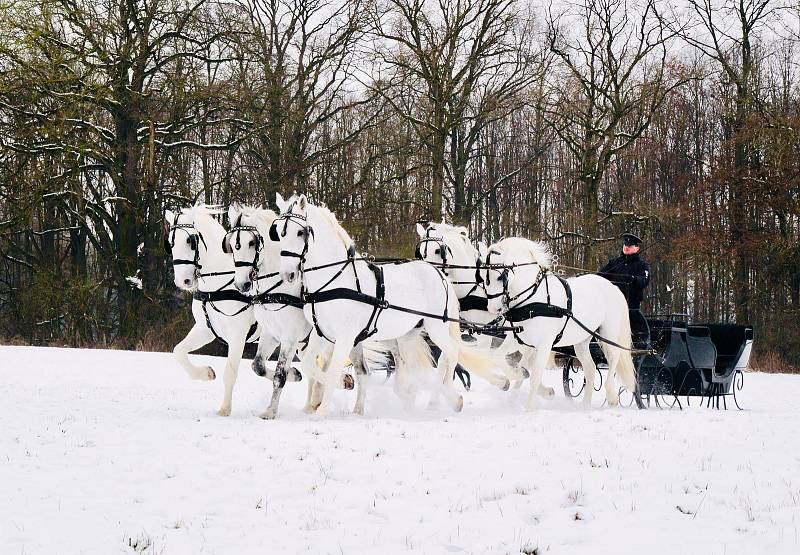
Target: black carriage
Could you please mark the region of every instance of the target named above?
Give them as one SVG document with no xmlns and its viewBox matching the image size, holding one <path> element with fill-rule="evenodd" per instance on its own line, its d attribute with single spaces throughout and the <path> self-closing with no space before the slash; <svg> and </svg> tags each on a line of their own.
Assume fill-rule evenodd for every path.
<svg viewBox="0 0 800 555">
<path fill-rule="evenodd" d="M 630 398 L 640 406 L 682 406 L 681 397 L 689 405 L 691 397 L 699 397 L 708 407 L 727 408 L 727 397 L 732 395 L 735 405 L 740 408 L 735 395 L 743 386 L 743 373 L 749 361 L 753 340 L 753 327 L 744 325 L 711 323 L 690 323 L 687 315 L 671 315 L 659 318 L 646 318 L 638 311 L 631 311 L 634 348 L 634 362 L 637 370 L 638 392 Z M 564 389 L 567 396 L 576 397 L 582 393 L 585 383 L 581 370 L 576 364 L 574 350 L 570 347 L 555 349 L 562 363 Z M 598 343 L 594 340 L 590 347 L 597 369 L 607 368 L 605 357 Z M 600 372 L 600 379 L 595 390 L 600 391 L 603 376 Z"/>
</svg>

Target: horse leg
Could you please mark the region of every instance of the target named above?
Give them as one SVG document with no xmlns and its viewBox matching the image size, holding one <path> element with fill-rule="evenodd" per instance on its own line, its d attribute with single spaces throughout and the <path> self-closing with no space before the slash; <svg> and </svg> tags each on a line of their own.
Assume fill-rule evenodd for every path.
<svg viewBox="0 0 800 555">
<path fill-rule="evenodd" d="M 353 409 L 353 413 L 359 415 L 363 415 L 367 388 L 367 380 L 368 376 L 366 364 L 364 358 L 363 345 L 357 345 L 352 350 L 350 356 L 354 371 L 357 385 L 357 395 L 355 404 Z"/>
<path fill-rule="evenodd" d="M 535 409 L 537 404 L 538 394 L 541 388 L 542 375 L 550 355 L 550 348 L 539 348 L 537 349 L 530 349 L 525 358 L 526 365 L 530 370 L 530 390 L 526 406 L 526 411 L 531 411 Z"/>
<path fill-rule="evenodd" d="M 326 365 L 324 381 L 324 390 L 322 393 L 322 401 L 318 409 L 318 413 L 325 415 L 332 413 L 334 408 L 333 397 L 338 384 L 342 383 L 343 369 L 344 364 L 354 345 L 355 337 L 340 337 L 334 344 L 332 354 Z"/>
<path fill-rule="evenodd" d="M 272 354 L 279 345 L 278 340 L 267 332 L 262 325 L 262 332 L 259 341 L 256 355 L 252 363 L 252 369 L 256 375 L 270 379 L 274 379 L 274 375 L 266 364 Z"/>
<path fill-rule="evenodd" d="M 529 373 L 527 369 L 521 367 L 519 363 L 513 363 L 509 361 L 509 356 L 516 351 L 521 351 L 523 358 L 527 352 L 527 347 L 518 345 L 512 337 L 507 335 L 499 346 L 495 348 L 496 352 L 506 359 L 506 365 L 505 369 L 507 378 L 511 381 L 511 389 L 518 390 L 521 386 L 524 380 L 529 377 Z"/>
<path fill-rule="evenodd" d="M 220 416 L 229 416 L 231 412 L 233 390 L 238 374 L 239 364 L 241 360 L 246 340 L 246 333 L 237 337 L 228 339 L 228 355 L 223 377 L 224 389 L 224 395 L 223 402 L 220 408 L 216 413 Z"/>
<path fill-rule="evenodd" d="M 306 402 L 302 412 L 310 414 L 316 411 L 321 401 L 319 393 L 321 385 L 319 381 L 321 377 L 321 373 L 317 363 L 317 353 L 310 344 L 303 353 L 301 359 L 301 373 L 305 376 L 307 383 L 307 393 Z M 329 348 L 325 347 L 326 354 Z M 315 343 L 314 347 L 319 346 Z"/>
<path fill-rule="evenodd" d="M 188 356 L 189 353 L 213 341 L 214 335 L 211 331 L 205 324 L 195 323 L 185 338 L 174 347 L 173 352 L 175 358 L 188 374 L 190 378 L 200 380 L 214 380 L 216 376 L 214 370 L 209 366 L 197 366 L 191 363 Z"/>
<path fill-rule="evenodd" d="M 594 390 L 594 382 L 597 371 L 595 364 L 590 351 L 590 340 L 589 339 L 573 346 L 576 356 L 580 362 L 584 372 L 585 383 L 583 401 L 585 407 L 591 407 L 591 401 Z"/>
<path fill-rule="evenodd" d="M 420 369 L 411 369 L 411 362 L 413 358 L 407 357 L 417 345 L 415 341 L 419 341 L 419 334 L 414 331 L 400 338 L 398 338 L 391 350 L 395 363 L 395 379 L 393 388 L 395 393 L 400 399 L 406 412 L 410 412 L 414 409 L 417 391 L 416 386 L 411 375 L 412 371 L 420 371 Z M 429 361 L 430 357 L 429 352 L 426 356 Z"/>
<path fill-rule="evenodd" d="M 274 419 L 276 416 L 281 394 L 287 380 L 287 372 L 286 367 L 287 363 L 287 359 L 293 358 L 297 345 L 295 342 L 282 343 L 277 363 L 272 380 L 273 386 L 272 396 L 270 404 L 266 411 L 259 416 L 263 419 Z"/>
<path fill-rule="evenodd" d="M 619 403 L 619 394 L 616 387 L 616 371 L 620 356 L 620 350 L 612 346 L 608 346 L 604 351 L 608 364 L 608 371 L 604 386 L 606 394 L 606 398 L 609 406 L 617 406 Z"/>
<path fill-rule="evenodd" d="M 439 320 L 425 319 L 424 324 L 425 330 L 430 338 L 441 350 L 436 369 L 441 377 L 440 385 L 444 396 L 455 412 L 460 412 L 463 407 L 463 397 L 456 392 L 453 380 L 455 368 L 458 360 L 460 332 L 458 324 L 453 323 L 449 325 Z"/>
</svg>

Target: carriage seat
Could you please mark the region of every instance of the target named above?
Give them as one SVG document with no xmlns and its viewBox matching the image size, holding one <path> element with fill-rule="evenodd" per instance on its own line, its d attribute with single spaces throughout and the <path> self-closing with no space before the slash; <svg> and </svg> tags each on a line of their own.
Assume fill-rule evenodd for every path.
<svg viewBox="0 0 800 555">
<path fill-rule="evenodd" d="M 717 359 L 714 371 L 715 381 L 727 378 L 736 370 L 737 366 L 746 366 L 749 360 L 750 345 L 753 339 L 753 330 L 751 326 L 732 324 L 707 324 L 711 338 L 717 349 Z"/>
</svg>

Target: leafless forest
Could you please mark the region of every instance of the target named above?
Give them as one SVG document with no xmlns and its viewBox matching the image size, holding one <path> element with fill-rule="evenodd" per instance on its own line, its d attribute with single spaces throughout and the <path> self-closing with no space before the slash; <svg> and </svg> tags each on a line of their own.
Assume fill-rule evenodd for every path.
<svg viewBox="0 0 800 555">
<path fill-rule="evenodd" d="M 172 284 L 170 259 L 164 248 L 163 211 L 195 203 L 272 203 L 276 192 L 304 191 L 332 208 L 363 250 L 379 256 L 412 256 L 418 218 L 444 219 L 468 225 L 474 238 L 491 241 L 513 234 L 548 241 L 567 272 L 593 268 L 618 251 L 623 230 L 640 234 L 654 274 L 642 308 L 648 313 L 686 312 L 696 321 L 736 321 L 755 325 L 758 358 L 779 369 L 800 366 L 800 110 L 800 3 L 769 0 L 578 0 L 571 2 L 497 0 L 0 0 L 0 334 L 8 341 L 169 349 L 189 326 L 188 300 Z"/>
</svg>

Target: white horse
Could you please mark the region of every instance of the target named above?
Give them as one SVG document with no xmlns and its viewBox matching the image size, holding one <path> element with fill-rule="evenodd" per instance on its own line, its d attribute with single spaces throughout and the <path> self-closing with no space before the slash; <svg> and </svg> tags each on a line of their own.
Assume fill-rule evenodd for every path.
<svg viewBox="0 0 800 555">
<path fill-rule="evenodd" d="M 231 412 L 232 396 L 244 347 L 255 319 L 248 299 L 236 291 L 233 285 L 233 262 L 229 256 L 222 252 L 221 244 L 226 231 L 211 215 L 222 213 L 219 209 L 199 205 L 176 213 L 166 210 L 165 219 L 168 229 L 165 247 L 172 253 L 176 287 L 193 293 L 192 312 L 196 323 L 184 339 L 174 347 L 173 352 L 177 361 L 186 371 L 191 378 L 201 380 L 214 380 L 217 376 L 211 367 L 193 365 L 187 354 L 211 342 L 217 337 L 228 344 L 228 355 L 223 376 L 224 388 L 224 399 L 217 413 L 221 416 L 229 416 Z"/>
<path fill-rule="evenodd" d="M 255 317 L 261 328 L 260 346 L 252 368 L 258 375 L 271 377 L 274 386 L 270 406 L 260 416 L 265 419 L 275 418 L 282 390 L 286 381 L 299 381 L 300 376 L 290 365 L 300 346 L 301 371 L 308 383 L 308 393 L 304 412 L 312 413 L 319 407 L 321 390 L 318 386 L 321 374 L 316 357 L 326 360 L 330 357 L 330 346 L 318 337 L 303 313 L 300 282 L 286 283 L 279 277 L 280 251 L 278 243 L 265 240 L 277 215 L 271 210 L 233 205 L 228 211 L 232 227 L 222 243 L 223 250 L 232 255 L 236 269 L 234 283 L 237 289 L 253 297 Z M 357 399 L 353 411 L 363 415 L 366 392 L 366 378 L 367 359 L 371 362 L 386 362 L 376 346 L 372 345 L 365 355 L 362 345 L 354 349 L 350 356 L 358 383 Z M 280 346 L 276 367 L 271 376 L 264 361 Z M 352 377 L 345 375 L 343 381 L 336 386 L 353 389 Z M 279 207 L 284 201 L 278 194 Z"/>
<path fill-rule="evenodd" d="M 621 346 L 620 348 L 607 342 L 600 342 L 608 363 L 608 377 L 605 384 L 607 402 L 612 406 L 619 402 L 614 376 L 619 376 L 626 387 L 633 393 L 636 389 L 636 374 L 631 355 L 631 334 L 627 303 L 619 289 L 606 279 L 592 273 L 564 280 L 549 271 L 551 267 L 551 253 L 545 244 L 520 238 L 509 238 L 497 242 L 481 253 L 484 267 L 481 273 L 485 290 L 489 299 L 488 308 L 493 315 L 505 315 L 509 322 L 522 328 L 516 337 L 522 344 L 533 347 L 522 362 L 531 372 L 531 388 L 527 403 L 528 410 L 535 408 L 537 391 L 541 383 L 542 374 L 553 346 L 574 346 L 575 352 L 583 367 L 586 383 L 583 401 L 586 406 L 590 406 L 596 367 L 589 349 L 592 336 L 587 329 Z M 572 317 L 568 317 L 558 308 L 571 310 Z"/>
<path fill-rule="evenodd" d="M 435 264 L 448 276 L 459 300 L 462 318 L 480 324 L 487 324 L 496 320 L 498 315 L 488 312 L 488 299 L 482 286 L 478 270 L 481 257 L 479 249 L 469 240 L 467 227 L 455 226 L 443 222 L 439 223 L 417 224 L 416 228 L 419 238 L 416 255 L 422 259 Z M 531 348 L 517 343 L 512 334 L 508 333 L 499 345 L 493 345 L 495 338 L 490 335 L 476 335 L 476 345 L 485 349 L 493 348 L 497 353 L 506 356 L 519 351 L 524 359 Z M 518 388 L 528 373 L 518 366 L 508 365 L 505 369 L 507 378 L 515 382 L 514 388 Z M 538 394 L 551 398 L 554 394 L 553 388 L 543 386 Z"/>
<path fill-rule="evenodd" d="M 352 240 L 327 208 L 312 205 L 302 194 L 270 228 L 270 239 L 280 243 L 282 280 L 291 283 L 300 279 L 307 294 L 305 313 L 319 333 L 334 344 L 332 356 L 327 367 L 326 385 L 320 412 L 331 410 L 331 384 L 337 382 L 342 363 L 355 343 L 368 336 L 376 340 L 396 340 L 402 346 L 410 342 L 419 344 L 419 325 L 442 351 L 437 364 L 438 381 L 447 401 L 457 412 L 463 408 L 463 398 L 454 390 L 453 375 L 456 363 L 460 362 L 471 371 L 488 372 L 494 362 L 484 354 L 462 346 L 458 323 L 449 319 L 458 319 L 458 301 L 451 285 L 435 267 L 420 261 L 374 267 L 358 257 Z"/>
</svg>

